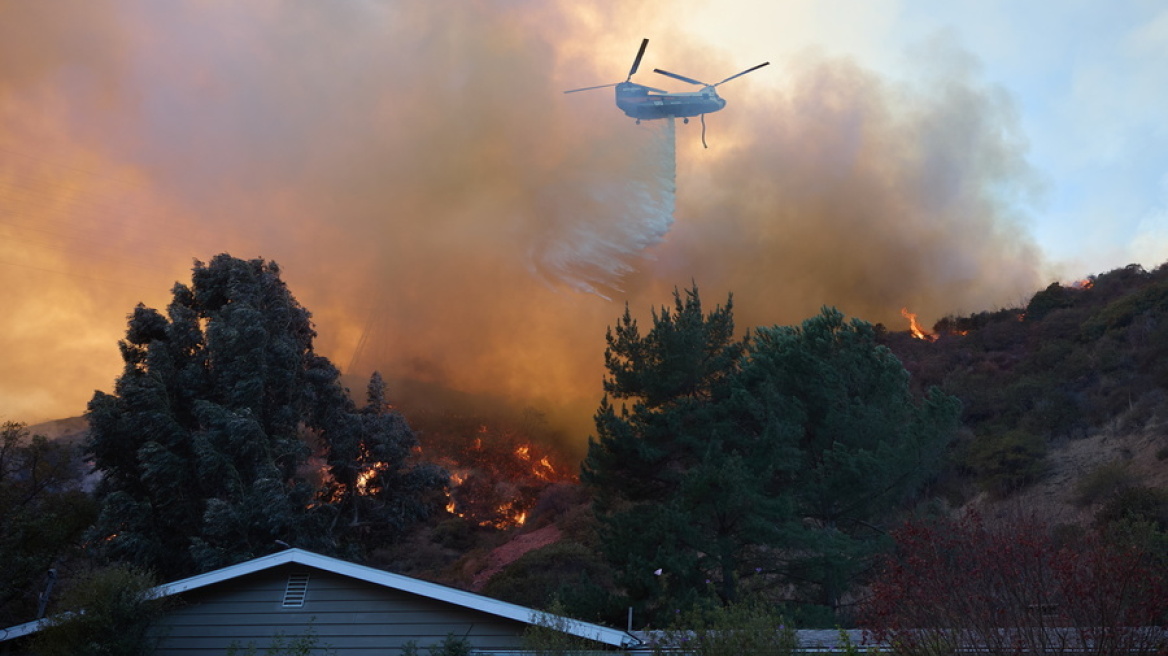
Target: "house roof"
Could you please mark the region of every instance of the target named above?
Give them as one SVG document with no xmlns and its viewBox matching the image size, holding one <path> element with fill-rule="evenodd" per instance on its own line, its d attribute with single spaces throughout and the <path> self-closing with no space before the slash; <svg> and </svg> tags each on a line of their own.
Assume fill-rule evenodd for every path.
<svg viewBox="0 0 1168 656">
<path fill-rule="evenodd" d="M 536 624 L 541 618 L 556 619 L 554 626 L 569 634 L 611 646 L 628 648 L 639 644 L 640 640 L 624 631 L 567 618 L 559 618 L 545 612 L 505 602 L 469 592 L 349 562 L 296 548 L 291 548 L 276 553 L 158 586 L 151 591 L 156 597 L 166 597 L 202 588 L 287 564 L 297 564 L 360 580 L 387 588 L 414 594 L 446 603 L 529 624 Z M 0 642 L 31 634 L 40 629 L 46 620 L 38 620 L 0 630 Z"/>
</svg>

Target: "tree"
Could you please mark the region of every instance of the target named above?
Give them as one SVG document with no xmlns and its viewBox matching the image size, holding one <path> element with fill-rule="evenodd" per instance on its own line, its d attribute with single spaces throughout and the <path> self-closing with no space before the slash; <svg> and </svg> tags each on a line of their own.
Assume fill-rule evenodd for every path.
<svg viewBox="0 0 1168 656">
<path fill-rule="evenodd" d="M 910 392 L 908 372 L 888 349 L 877 344 L 874 327 L 830 309 L 796 327 L 760 328 L 752 338 L 734 339 L 731 303 L 704 316 L 696 288 L 675 294 L 675 309 L 653 314 L 653 329 L 643 337 L 628 310 L 608 336 L 606 393 L 633 403 L 617 410 L 606 395 L 596 416 L 598 439 L 591 440 L 581 479 L 593 488 L 604 529 L 603 545 L 629 595 L 651 612 L 667 600 L 674 606 L 692 605 L 712 593 L 722 604 L 738 601 L 747 587 L 796 584 L 808 591 L 804 599 L 835 609 L 850 583 L 882 545 L 880 524 L 938 471 L 942 455 L 957 426 L 958 402 L 934 390 L 920 401 Z"/>
<path fill-rule="evenodd" d="M 890 350 L 878 344 L 874 326 L 857 319 L 847 321 L 839 310 L 827 308 L 798 326 L 758 328 L 738 379 L 741 426 L 768 442 L 777 457 L 770 489 L 787 497 L 794 509 L 778 571 L 789 581 L 800 582 L 812 592 L 807 600 L 837 609 L 840 599 L 856 575 L 866 570 L 884 542 L 882 525 L 939 471 L 946 448 L 956 433 L 960 408 L 958 400 L 931 388 L 921 400 L 911 393 L 908 372 Z"/>
<path fill-rule="evenodd" d="M 379 542 L 399 538 L 407 527 L 427 517 L 438 501 L 433 495 L 441 493 L 449 479 L 447 473 L 437 466 L 415 462 L 414 452 L 419 442 L 402 415 L 391 409 L 386 397 L 386 386 L 379 372 L 374 372 L 368 385 L 366 404 L 359 410 L 351 409 L 339 398 L 338 405 L 347 409 L 339 417 L 344 429 L 333 431 L 327 451 L 327 462 L 332 480 L 326 492 L 339 513 L 336 519 L 367 542 Z"/>
<path fill-rule="evenodd" d="M 736 599 L 743 552 L 755 545 L 771 543 L 781 508 L 763 492 L 771 460 L 739 432 L 724 412 L 747 340 L 735 338 L 731 302 L 704 315 L 697 287 L 674 293 L 674 308 L 652 312 L 653 328 L 643 337 L 627 306 L 615 329 L 607 333 L 605 396 L 596 415 L 597 438 L 590 441 L 581 479 L 594 490 L 597 511 L 604 523 L 603 546 L 631 597 L 650 613 L 667 599 L 689 603 L 708 593 L 709 580 L 717 579 L 718 595 L 727 602 Z M 633 403 L 617 410 L 608 396 Z"/>
<path fill-rule="evenodd" d="M 338 369 L 313 350 L 314 331 L 309 312 L 298 303 L 281 280 L 278 265 L 257 259 L 244 261 L 222 253 L 207 264 L 195 263 L 191 285 L 176 284 L 166 316 L 140 304 L 130 316 L 126 339 L 119 343 L 125 366 L 112 394 L 97 392 L 89 405 L 90 436 L 87 447 L 102 478 L 98 491 L 103 506 L 92 536 L 106 557 L 150 568 L 165 577 L 186 575 L 277 550 L 279 542 L 326 552 L 341 550 L 345 535 L 336 533 L 338 511 L 357 511 L 352 496 L 357 486 L 350 473 L 362 471 L 361 458 L 387 457 L 398 475 L 404 465 L 388 451 L 411 449 L 413 437 L 398 416 L 382 408 L 361 414 L 340 384 Z M 338 478 L 339 496 L 324 496 L 309 464 L 310 442 L 316 443 Z"/>
<path fill-rule="evenodd" d="M 95 516 L 96 507 L 91 497 L 82 490 L 82 468 L 75 445 L 50 441 L 43 436 L 30 434 L 23 424 L 7 421 L 0 428 L 0 564 L 0 625 L 6 626 L 35 618 L 44 601 L 39 597 L 44 591 L 46 578 L 56 579 L 48 572 L 78 548 L 78 541 Z"/>
<path fill-rule="evenodd" d="M 713 411 L 729 391 L 729 381 L 738 368 L 746 340 L 735 340 L 731 296 L 725 305 L 704 316 L 697 286 L 684 293 L 674 291 L 674 311 L 664 307 L 652 314 L 653 328 L 643 337 L 627 306 L 615 329 L 608 330 L 604 364 L 610 375 L 604 379 L 605 396 L 595 418 L 599 438 L 591 440 L 582 478 L 596 489 L 602 506 L 617 496 L 634 502 L 659 500 L 677 490 L 684 474 L 707 450 L 710 433 L 724 431 Z M 624 406 L 619 413 L 608 397 L 633 402 L 632 412 Z"/>
</svg>

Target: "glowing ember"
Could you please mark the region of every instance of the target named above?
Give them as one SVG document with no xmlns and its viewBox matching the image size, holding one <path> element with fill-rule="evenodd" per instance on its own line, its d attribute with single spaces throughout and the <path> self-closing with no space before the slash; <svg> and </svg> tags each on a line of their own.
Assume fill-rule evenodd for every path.
<svg viewBox="0 0 1168 656">
<path fill-rule="evenodd" d="M 380 472 L 384 471 L 389 467 L 388 463 L 380 462 L 376 462 L 369 468 L 359 473 L 356 482 L 356 486 L 358 494 L 363 495 L 367 495 L 377 491 L 369 488 L 370 481 Z"/>
<path fill-rule="evenodd" d="M 910 323 L 910 332 L 914 338 L 929 341 L 934 341 L 937 339 L 936 335 L 926 332 L 920 325 L 916 314 L 909 312 L 906 308 L 902 308 L 901 313 Z"/>
<path fill-rule="evenodd" d="M 451 473 L 445 506 L 447 512 L 480 527 L 503 530 L 523 526 L 541 493 L 549 484 L 571 480 L 570 468 L 560 466 L 564 473 L 558 471 L 552 455 L 537 443 L 518 439 L 514 432 L 475 425 L 464 448 L 455 456 L 451 456 L 445 464 Z"/>
<path fill-rule="evenodd" d="M 532 448 L 530 444 L 524 444 L 517 447 L 514 453 L 520 460 L 530 463 L 530 474 L 534 477 L 540 480 L 550 482 L 556 480 L 556 472 L 548 456 L 543 456 L 538 460 L 534 460 L 531 451 Z"/>
</svg>

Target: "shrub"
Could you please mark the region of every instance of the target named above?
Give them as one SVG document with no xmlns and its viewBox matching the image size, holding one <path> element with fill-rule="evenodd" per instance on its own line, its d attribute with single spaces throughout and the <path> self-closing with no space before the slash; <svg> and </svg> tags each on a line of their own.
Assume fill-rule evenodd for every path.
<svg viewBox="0 0 1168 656">
<path fill-rule="evenodd" d="M 963 463 L 974 473 L 979 484 L 984 490 L 998 497 L 1004 497 L 1038 480 L 1046 471 L 1044 460 L 1046 453 L 1046 443 L 1042 438 L 1022 430 L 1010 430 L 1005 432 L 976 437 L 967 449 Z"/>
<path fill-rule="evenodd" d="M 1036 517 L 1016 517 L 989 527 L 974 513 L 959 518 L 906 524 L 894 533 L 898 550 L 887 558 L 861 614 L 874 639 L 892 644 L 903 656 L 938 656 L 962 649 L 977 649 L 993 653 L 1064 653 L 1153 655 L 1168 648 L 1168 640 L 1161 627 L 1168 609 L 1168 574 L 1144 541 L 1106 539 L 1097 531 L 1061 545 L 1055 542 L 1048 527 Z"/>
<path fill-rule="evenodd" d="M 796 630 L 772 606 L 761 600 L 751 600 L 725 606 L 709 607 L 698 607 L 688 612 L 678 614 L 672 628 L 662 631 L 652 647 L 655 656 L 672 653 L 677 649 L 694 656 L 742 656 L 748 654 L 764 654 L 768 656 L 789 656 L 797 649 Z"/>
<path fill-rule="evenodd" d="M 430 645 L 427 649 L 429 656 L 470 656 L 473 650 L 473 646 L 466 636 L 460 638 L 451 633 L 445 637 L 441 643 Z"/>
<path fill-rule="evenodd" d="M 524 648 L 536 656 L 561 656 L 568 654 L 575 656 L 600 656 L 604 652 L 597 643 L 578 637 L 567 632 L 572 620 L 565 616 L 566 611 L 563 604 L 556 598 L 545 613 L 538 614 L 524 632 L 522 639 Z"/>
<path fill-rule="evenodd" d="M 1136 481 L 1127 463 L 1121 460 L 1112 460 L 1099 466 L 1079 479 L 1075 485 L 1075 502 L 1082 507 L 1109 500 L 1117 494 L 1133 486 Z"/>
<path fill-rule="evenodd" d="M 80 653 L 98 656 L 136 656 L 151 652 L 153 640 L 149 634 L 151 624 L 168 608 L 169 600 L 150 598 L 149 591 L 154 585 L 153 577 L 144 571 L 128 566 L 116 566 L 85 574 L 62 596 L 61 603 L 65 610 L 55 615 L 34 640 L 33 652 L 42 656 L 73 656 Z"/>
<path fill-rule="evenodd" d="M 1161 532 L 1168 532 L 1168 489 L 1140 486 L 1133 486 L 1115 493 L 1095 515 L 1096 524 L 1102 528 L 1123 521 L 1148 523 Z"/>
<path fill-rule="evenodd" d="M 318 637 L 310 626 L 304 634 L 290 638 L 282 633 L 277 633 L 267 648 L 260 652 L 253 641 L 245 648 L 241 648 L 237 643 L 233 643 L 228 647 L 227 656 L 313 656 L 319 653 L 325 656 L 335 656 L 336 651 L 326 646 L 320 646 Z"/>
<path fill-rule="evenodd" d="M 624 607 L 610 591 L 612 575 L 611 568 L 591 549 L 572 541 L 561 541 L 525 554 L 490 579 L 482 590 L 485 595 L 533 608 L 546 607 L 557 599 L 568 611 L 589 621 L 599 621 L 621 616 Z"/>
</svg>

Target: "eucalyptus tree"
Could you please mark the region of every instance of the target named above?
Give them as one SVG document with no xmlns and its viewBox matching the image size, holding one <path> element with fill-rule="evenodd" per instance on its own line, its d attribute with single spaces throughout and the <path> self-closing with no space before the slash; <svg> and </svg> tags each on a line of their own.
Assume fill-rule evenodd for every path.
<svg viewBox="0 0 1168 656">
<path fill-rule="evenodd" d="M 191 284 L 175 284 L 166 314 L 139 304 L 130 316 L 126 336 L 119 344 L 125 365 L 112 394 L 97 392 L 88 406 L 89 452 L 102 476 L 98 491 L 103 506 L 92 534 L 93 542 L 107 558 L 152 568 L 164 577 L 184 575 L 276 550 L 284 543 L 331 553 L 345 549 L 350 538 L 338 517 L 355 492 L 356 480 L 345 477 L 348 458 L 411 452 L 417 439 L 395 412 L 361 412 L 350 399 L 333 364 L 313 350 L 314 331 L 309 312 L 290 294 L 274 261 L 241 260 L 222 253 L 207 263 L 195 262 Z M 421 496 L 442 484 L 440 472 L 428 470 L 414 489 L 396 488 L 392 492 Z M 392 462 L 396 474 L 413 466 L 399 459 Z"/>
</svg>

